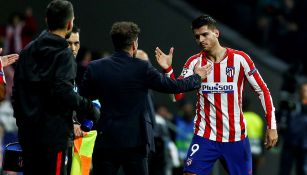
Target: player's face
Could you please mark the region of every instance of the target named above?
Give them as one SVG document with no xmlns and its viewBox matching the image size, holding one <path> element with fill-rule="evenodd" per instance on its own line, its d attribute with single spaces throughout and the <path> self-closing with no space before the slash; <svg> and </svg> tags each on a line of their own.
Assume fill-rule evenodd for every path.
<svg viewBox="0 0 307 175">
<path fill-rule="evenodd" d="M 70 47 L 72 51 L 74 56 L 76 57 L 80 48 L 80 46 L 79 33 L 71 33 L 70 37 L 67 39 L 68 45 L 69 43 L 69 49 Z"/>
<path fill-rule="evenodd" d="M 210 51 L 215 47 L 218 42 L 219 31 L 216 29 L 209 29 L 206 25 L 199 28 L 193 30 L 194 36 L 197 43 L 204 51 Z"/>
</svg>

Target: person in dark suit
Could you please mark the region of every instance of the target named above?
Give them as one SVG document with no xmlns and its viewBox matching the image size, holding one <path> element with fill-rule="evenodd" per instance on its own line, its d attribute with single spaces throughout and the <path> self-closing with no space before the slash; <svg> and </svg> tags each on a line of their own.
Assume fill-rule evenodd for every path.
<svg viewBox="0 0 307 175">
<path fill-rule="evenodd" d="M 201 86 L 201 82 L 211 70 L 211 66 L 202 67 L 198 66 L 195 70 L 195 74 L 183 80 L 174 81 L 157 71 L 149 62 L 135 58 L 138 46 L 138 37 L 140 30 L 138 26 L 132 22 L 117 22 L 113 24 L 110 33 L 115 50 L 113 55 L 94 61 L 89 64 L 84 76 L 83 83 L 80 88 L 80 94 L 91 99 L 98 99 L 103 106 L 101 109 L 101 117 L 96 126 L 98 133 L 95 144 L 93 156 L 93 175 L 116 175 L 121 166 L 126 175 L 148 175 L 147 160 L 147 156 L 151 146 L 153 145 L 153 132 L 148 125 L 152 127 L 152 122 L 150 119 L 147 105 L 148 99 L 148 89 L 152 89 L 164 93 L 175 93 L 194 90 Z"/>
</svg>

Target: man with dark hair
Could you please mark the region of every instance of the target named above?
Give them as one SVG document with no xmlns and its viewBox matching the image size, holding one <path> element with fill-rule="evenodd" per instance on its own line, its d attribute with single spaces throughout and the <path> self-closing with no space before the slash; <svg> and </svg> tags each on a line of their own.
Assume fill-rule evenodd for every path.
<svg viewBox="0 0 307 175">
<path fill-rule="evenodd" d="M 281 136 L 282 136 L 284 141 L 283 144 L 281 154 L 279 170 L 279 175 L 287 175 L 291 174 L 300 175 L 307 175 L 306 163 L 307 165 L 307 104 L 307 82 L 302 82 L 297 90 L 298 96 L 299 94 L 299 99 L 291 104 L 291 107 L 289 101 L 287 107 L 281 108 L 279 112 L 280 116 L 281 126 L 284 125 L 280 129 Z M 293 166 L 295 166 L 295 173 L 291 173 Z"/>
<path fill-rule="evenodd" d="M 73 110 L 82 113 L 95 123 L 99 119 L 99 114 L 95 109 L 90 101 L 80 96 L 73 91 L 73 83 L 76 76 L 76 63 L 71 50 L 64 36 L 68 36 L 72 29 L 74 16 L 72 4 L 68 1 L 62 0 L 54 0 L 48 4 L 46 14 L 46 20 L 48 27 L 48 31 L 43 33 L 23 49 L 20 54 L 20 60 L 17 65 L 14 77 L 13 100 L 14 115 L 17 123 L 19 140 L 23 150 L 24 174 L 29 175 L 43 174 L 50 175 L 67 173 L 66 159 L 67 150 L 72 141 L 71 136 L 73 129 L 72 114 Z"/>
<path fill-rule="evenodd" d="M 67 41 L 69 45 L 69 49 L 70 47 L 72 51 L 74 56 L 77 57 L 78 52 L 80 48 L 80 29 L 75 26 L 73 26 L 73 28 L 69 37 L 68 39 L 67 37 Z"/>
<path fill-rule="evenodd" d="M 80 94 L 93 99 L 98 99 L 103 105 L 101 112 L 101 119 L 97 124 L 97 128 L 98 133 L 94 149 L 93 158 L 93 173 L 96 175 L 116 175 L 121 165 L 126 175 L 148 175 L 147 160 L 148 151 L 154 150 L 152 124 L 147 106 L 148 106 L 148 89 L 151 89 L 166 93 L 175 93 L 192 90 L 196 89 L 200 87 L 201 79 L 205 78 L 207 73 L 210 71 L 210 67 L 196 67 L 194 70 L 196 74 L 186 79 L 176 81 L 172 80 L 158 72 L 149 62 L 135 58 L 138 46 L 138 38 L 140 31 L 139 27 L 135 23 L 129 22 L 115 22 L 112 27 L 110 34 L 114 45 L 115 53 L 108 57 L 94 61 L 89 64 L 85 74 L 83 84 L 80 88 Z"/>
<path fill-rule="evenodd" d="M 190 57 L 185 64 L 179 80 L 193 75 L 193 69 L 198 66 L 197 63 L 201 62 L 201 65 L 212 65 L 213 70 L 202 83 L 202 87 L 197 90 L 197 99 L 196 114 L 194 122 L 194 134 L 193 139 L 187 154 L 184 170 L 184 175 L 210 174 L 210 173 L 215 162 L 220 159 L 226 170 L 232 175 L 247 175 L 252 174 L 252 159 L 249 141 L 247 137 L 246 124 L 242 109 L 243 83 L 246 79 L 258 94 L 266 114 L 267 128 L 265 140 L 265 145 L 268 149 L 274 146 L 278 140 L 278 136 L 276 128 L 275 111 L 269 90 L 263 80 L 250 57 L 243 52 L 221 46 L 218 39 L 220 34 L 215 21 L 210 15 L 203 15 L 193 20 L 192 25 L 193 34 L 202 51 Z M 165 69 L 167 74 L 174 79 L 175 79 L 171 65 L 172 59 L 172 53 L 165 55 L 158 47 L 156 50 L 156 57 L 161 67 Z M 182 94 L 175 94 L 175 100 L 181 100 Z"/>
</svg>

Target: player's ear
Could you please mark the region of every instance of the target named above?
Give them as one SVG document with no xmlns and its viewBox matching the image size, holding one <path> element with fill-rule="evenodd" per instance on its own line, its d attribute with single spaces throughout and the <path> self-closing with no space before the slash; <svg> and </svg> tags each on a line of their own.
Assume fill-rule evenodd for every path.
<svg viewBox="0 0 307 175">
<path fill-rule="evenodd" d="M 70 20 L 67 24 L 67 30 L 70 31 L 72 30 L 73 26 L 73 20 Z"/>
<path fill-rule="evenodd" d="M 214 31 L 213 31 L 216 37 L 218 38 L 220 34 L 219 30 L 218 29 L 214 29 Z"/>
</svg>

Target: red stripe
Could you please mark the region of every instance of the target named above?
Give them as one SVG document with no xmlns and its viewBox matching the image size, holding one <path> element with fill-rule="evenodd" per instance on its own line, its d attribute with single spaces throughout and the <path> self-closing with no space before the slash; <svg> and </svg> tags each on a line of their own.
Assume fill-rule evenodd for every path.
<svg viewBox="0 0 307 175">
<path fill-rule="evenodd" d="M 57 155 L 56 170 L 56 175 L 60 175 L 61 174 L 61 170 L 62 158 L 62 151 L 60 151 L 60 153 L 59 151 Z"/>
<path fill-rule="evenodd" d="M 200 53 L 194 55 L 189 58 L 184 65 L 184 68 L 189 68 L 190 65 L 193 60 L 197 58 L 201 55 L 201 51 Z M 182 93 L 179 93 L 174 95 L 175 96 L 175 100 L 177 101 L 181 100 L 184 96 L 186 94 Z M 175 79 L 174 80 L 176 79 L 174 73 L 174 72 L 170 75 L 171 79 Z M 182 79 L 185 77 L 179 76 L 178 79 Z"/>
<path fill-rule="evenodd" d="M 217 129 L 216 141 L 220 142 L 222 141 L 223 133 L 223 122 L 222 117 L 221 100 L 221 95 L 222 94 L 216 93 L 214 95 L 214 100 L 216 112 L 216 131 Z M 220 82 L 220 64 L 218 63 L 214 63 L 214 82 Z"/>
<path fill-rule="evenodd" d="M 270 97 L 270 93 L 268 89 L 264 83 L 264 82 L 260 76 L 258 72 L 257 72 L 254 74 L 253 75 L 257 83 L 260 87 L 263 92 L 265 104 L 266 112 L 266 119 L 268 128 L 271 129 L 272 126 L 271 125 L 272 113 L 273 109 L 273 105 Z"/>
<path fill-rule="evenodd" d="M 241 87 L 243 86 L 244 76 L 244 69 L 242 65 L 240 65 L 240 70 L 237 84 L 238 90 L 238 101 L 240 109 L 240 123 L 241 137 L 240 135 L 241 140 L 245 138 L 245 126 L 243 118 L 242 105 L 242 96 Z"/>
<path fill-rule="evenodd" d="M 210 103 L 208 99 L 208 95 L 206 94 L 203 95 L 204 99 L 204 103 L 205 121 L 206 125 L 205 128 L 204 137 L 209 139 L 210 137 L 211 132 L 210 121 Z"/>
<path fill-rule="evenodd" d="M 197 119 L 195 125 L 195 129 L 194 134 L 196 134 L 197 136 L 199 129 L 199 125 L 201 121 L 201 117 L 200 112 L 201 108 L 200 110 L 200 95 L 201 94 L 197 93 L 197 110 L 196 108 L 197 114 Z"/>
<path fill-rule="evenodd" d="M 235 135 L 234 118 L 234 93 L 228 93 L 227 96 L 228 107 L 229 123 L 229 142 L 234 142 L 235 140 Z M 228 55 L 227 66 L 229 67 L 233 67 L 234 65 L 234 57 L 233 52 L 230 52 L 229 50 Z M 233 76 L 227 76 L 227 82 L 233 82 Z M 236 73 L 235 71 L 233 75 L 237 74 Z M 233 70 L 236 71 L 238 70 Z"/>
<path fill-rule="evenodd" d="M 172 66 L 170 66 L 166 69 L 162 71 L 164 71 L 164 73 L 168 73 L 172 70 L 173 70 Z"/>
<path fill-rule="evenodd" d="M 170 76 L 170 77 L 172 80 L 176 80 L 176 78 L 173 72 Z"/>
<path fill-rule="evenodd" d="M 264 82 L 261 77 L 260 78 L 259 72 L 257 72 L 253 74 L 253 75 L 258 85 L 261 89 L 262 90 L 264 95 L 264 99 L 266 111 L 266 117 L 268 129 L 269 128 L 273 127 L 271 125 L 272 114 L 273 108 L 273 104 L 270 97 L 270 93 Z M 245 60 L 247 62 L 250 69 L 251 70 L 255 69 L 255 65 L 254 64 L 248 55 L 243 52 L 238 52 Z"/>
<path fill-rule="evenodd" d="M 208 138 L 209 140 L 211 132 L 210 117 L 210 105 L 211 105 L 208 99 L 208 94 L 203 94 L 204 102 L 204 108 L 205 120 L 206 126 L 205 124 L 205 129 L 203 137 Z M 205 56 L 205 54 L 203 54 L 202 61 L 202 66 L 205 66 L 208 62 Z M 207 78 L 203 80 L 203 82 L 207 82 L 208 80 Z"/>
<path fill-rule="evenodd" d="M 194 55 L 189 58 L 184 65 L 184 68 L 189 68 L 190 65 L 192 61 L 200 56 L 201 56 L 202 52 L 199 53 Z"/>
<path fill-rule="evenodd" d="M 255 67 L 253 62 L 249 56 L 245 53 L 241 51 L 237 51 L 236 53 L 242 56 L 248 64 L 248 65 L 251 71 L 254 67 Z"/>
</svg>

